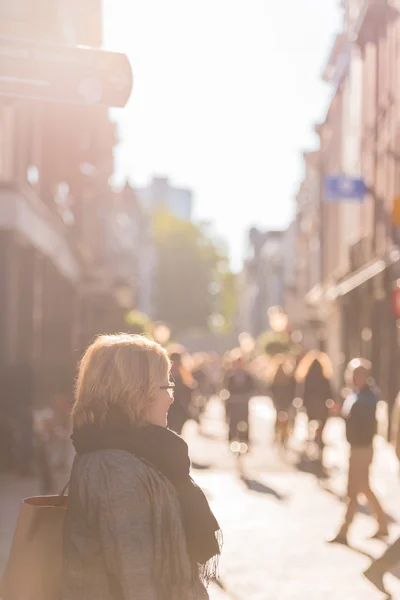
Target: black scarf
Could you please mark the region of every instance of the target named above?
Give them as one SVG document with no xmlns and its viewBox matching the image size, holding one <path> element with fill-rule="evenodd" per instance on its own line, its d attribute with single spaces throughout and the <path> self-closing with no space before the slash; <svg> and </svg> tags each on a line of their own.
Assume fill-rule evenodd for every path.
<svg viewBox="0 0 400 600">
<path fill-rule="evenodd" d="M 216 576 L 221 546 L 222 536 L 219 525 L 202 490 L 197 486 L 190 476 L 190 462 L 187 443 L 179 436 L 169 429 L 153 425 L 138 427 L 131 424 L 124 415 L 115 411 L 107 419 L 106 426 L 86 425 L 74 429 L 72 439 L 77 455 L 99 450 L 112 449 L 124 450 L 151 464 L 170 480 L 176 490 L 180 501 L 188 551 L 192 561 L 199 564 L 201 577 L 206 581 Z"/>
</svg>

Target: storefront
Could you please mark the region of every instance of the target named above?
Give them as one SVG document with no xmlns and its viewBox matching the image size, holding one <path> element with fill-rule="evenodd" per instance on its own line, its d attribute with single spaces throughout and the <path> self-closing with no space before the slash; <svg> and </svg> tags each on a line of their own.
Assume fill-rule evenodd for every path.
<svg viewBox="0 0 400 600">
<path fill-rule="evenodd" d="M 373 261 L 340 281 L 337 286 L 338 299 L 343 317 L 342 339 L 345 364 L 355 357 L 361 356 L 371 361 L 372 365 L 373 376 L 381 391 L 382 397 L 388 403 L 390 411 L 397 394 L 400 389 L 400 351 L 398 331 L 398 318 L 393 309 L 393 285 L 397 278 L 397 273 L 399 257 L 397 251 L 393 251 L 387 257 Z"/>
</svg>

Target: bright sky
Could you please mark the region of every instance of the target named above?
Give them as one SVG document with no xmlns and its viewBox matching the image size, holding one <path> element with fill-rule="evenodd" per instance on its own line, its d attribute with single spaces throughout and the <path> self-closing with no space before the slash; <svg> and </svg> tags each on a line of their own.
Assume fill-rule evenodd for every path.
<svg viewBox="0 0 400 600">
<path fill-rule="evenodd" d="M 320 75 L 340 24 L 339 0 L 105 0 L 105 48 L 128 53 L 136 82 L 127 108 L 113 112 L 121 126 L 122 142 L 117 154 L 118 174 L 129 176 L 134 185 L 146 184 L 153 175 L 167 175 L 173 184 L 191 187 L 195 194 L 195 218 L 214 221 L 216 232 L 228 241 L 234 267 L 239 266 L 243 255 L 246 229 L 253 225 L 270 228 L 286 226 L 293 214 L 295 193 L 302 176 L 302 150 L 312 148 L 316 141 L 312 125 L 323 118 L 330 92 L 321 81 Z"/>
</svg>

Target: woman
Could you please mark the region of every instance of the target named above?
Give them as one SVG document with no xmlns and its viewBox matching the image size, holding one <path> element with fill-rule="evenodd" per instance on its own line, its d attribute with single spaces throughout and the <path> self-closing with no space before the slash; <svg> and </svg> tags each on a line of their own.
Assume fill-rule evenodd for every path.
<svg viewBox="0 0 400 600">
<path fill-rule="evenodd" d="M 296 373 L 296 378 L 298 385 L 298 395 L 302 398 L 309 420 L 317 420 L 325 422 L 329 415 L 329 411 L 333 404 L 332 395 L 331 381 L 333 374 L 333 369 L 329 358 L 325 353 L 318 351 L 310 351 L 299 363 Z"/>
<path fill-rule="evenodd" d="M 220 551 L 218 524 L 203 493 L 190 478 L 190 464 L 186 442 L 166 427 L 168 410 L 173 400 L 170 379 L 170 362 L 166 352 L 160 345 L 141 336 L 120 334 L 100 337 L 88 348 L 81 362 L 76 387 L 76 400 L 73 409 L 73 441 L 77 453 L 71 473 L 65 534 L 65 557 L 62 600 L 195 600 L 209 598 L 204 585 L 214 576 Z"/>
<path fill-rule="evenodd" d="M 319 351 L 310 351 L 299 363 L 296 373 L 296 378 L 298 385 L 297 395 L 301 398 L 308 417 L 309 423 L 316 422 L 319 424 L 318 432 L 322 458 L 324 447 L 323 435 L 326 423 L 334 406 L 333 395 L 331 381 L 333 374 L 332 366 L 328 356 L 324 353 Z"/>
</svg>

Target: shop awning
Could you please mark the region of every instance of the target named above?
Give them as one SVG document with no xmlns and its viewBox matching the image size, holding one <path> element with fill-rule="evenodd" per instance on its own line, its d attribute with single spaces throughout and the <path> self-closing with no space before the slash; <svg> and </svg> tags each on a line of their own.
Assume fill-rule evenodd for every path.
<svg viewBox="0 0 400 600">
<path fill-rule="evenodd" d="M 361 268 L 342 280 L 336 287 L 338 296 L 342 296 L 347 294 L 368 281 L 385 270 L 387 266 L 387 262 L 383 259 L 378 259 L 373 261 Z"/>
<path fill-rule="evenodd" d="M 306 303 L 311 306 L 317 306 L 323 301 L 331 301 L 340 296 L 344 296 L 382 272 L 387 268 L 400 260 L 400 250 L 394 249 L 384 257 L 380 258 L 376 258 L 357 270 L 347 275 L 335 284 L 324 287 L 320 284 L 316 284 L 305 296 Z"/>
</svg>

